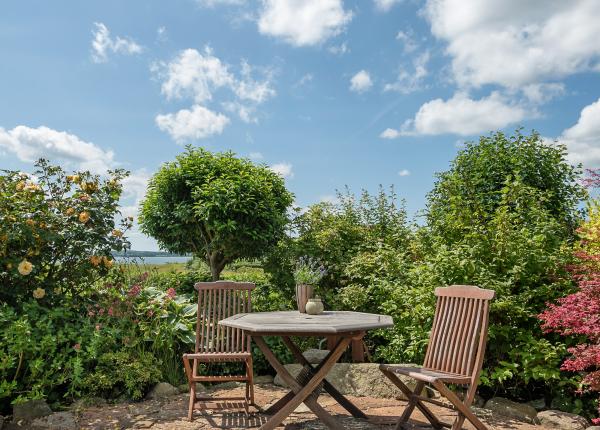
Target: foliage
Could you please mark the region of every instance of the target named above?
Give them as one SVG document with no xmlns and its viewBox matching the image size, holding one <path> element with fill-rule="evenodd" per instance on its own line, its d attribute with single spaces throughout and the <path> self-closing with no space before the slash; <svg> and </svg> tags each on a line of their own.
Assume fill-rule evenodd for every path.
<svg viewBox="0 0 600 430">
<path fill-rule="evenodd" d="M 535 323 L 535 315 L 543 309 L 546 300 L 560 298 L 573 289 L 565 269 L 571 259 L 570 244 L 573 240 L 574 226 L 580 218 L 577 203 L 586 192 L 576 181 L 578 171 L 565 161 L 565 147 L 548 145 L 535 133 L 524 137 L 519 131 L 512 137 L 497 133 L 470 144 L 458 154 L 449 171 L 441 174 L 429 196 L 426 227 L 423 231 L 419 251 L 424 257 L 431 289 L 437 286 L 468 283 L 496 290 L 497 298 L 492 304 L 490 319 L 490 339 L 482 381 L 486 385 L 516 397 L 538 395 L 537 390 L 561 390 L 575 382 L 565 380 L 559 370 L 559 363 L 567 347 L 555 337 L 545 338 Z"/>
<path fill-rule="evenodd" d="M 581 343 L 569 349 L 571 356 L 563 362 L 561 369 L 570 372 L 583 372 L 582 387 L 582 392 L 600 392 L 600 205 L 597 199 L 589 203 L 589 218 L 578 230 L 581 239 L 575 251 L 576 263 L 569 267 L 573 277 L 578 283 L 578 290 L 574 293 L 558 300 L 556 304 L 549 304 L 547 309 L 540 314 L 544 330 L 556 332 L 564 336 L 577 336 L 582 339 Z M 596 187 L 600 186 L 600 175 L 595 171 L 586 182 L 588 186 Z M 596 419 L 595 423 L 600 423 L 600 419 Z"/>
<path fill-rule="evenodd" d="M 302 256 L 296 264 L 295 269 L 293 274 L 296 285 L 315 285 L 326 275 L 326 271 L 323 265 L 319 264 L 319 262 L 307 256 Z"/>
<path fill-rule="evenodd" d="M 29 299 L 19 312 L 4 303 L 0 308 L 0 411 L 8 412 L 10 401 L 17 402 L 31 398 L 47 398 L 51 403 L 82 394 L 84 373 L 90 357 L 102 348 L 103 340 L 95 330 L 94 326 L 76 309 L 62 307 L 46 308 L 33 299 Z M 80 345 L 86 345 L 89 349 L 89 353 L 82 353 Z"/>
<path fill-rule="evenodd" d="M 438 175 L 438 180 L 428 198 L 427 218 L 428 224 L 438 235 L 445 238 L 447 243 L 459 242 L 464 234 L 469 234 L 473 226 L 486 225 L 504 199 L 503 193 L 508 179 L 516 180 L 528 188 L 538 191 L 544 198 L 540 207 L 561 225 L 564 229 L 563 237 L 568 236 L 575 230 L 581 215 L 577 205 L 585 196 L 585 190 L 576 182 L 581 172 L 566 162 L 566 149 L 564 145 L 545 143 L 542 137 L 536 132 L 524 136 L 518 129 L 514 136 L 507 136 L 500 132 L 481 137 L 478 142 L 469 142 L 453 161 L 449 170 Z"/>
<path fill-rule="evenodd" d="M 399 250 L 408 248 L 412 233 L 407 224 L 406 213 L 403 202 L 399 201 L 393 187 L 387 192 L 382 187 L 374 196 L 365 190 L 357 199 L 348 189 L 343 193 L 338 193 L 336 203 L 320 203 L 312 206 L 304 213 L 297 214 L 292 221 L 292 230 L 267 257 L 264 268 L 271 275 L 271 282 L 293 295 L 293 287 L 295 283 L 293 275 L 294 268 L 293 263 L 303 256 L 308 256 L 320 261 L 327 271 L 320 283 L 320 294 L 330 308 L 336 304 L 336 291 L 341 287 L 347 285 L 349 279 L 345 271 L 353 258 L 362 252 L 370 252 L 383 245 Z"/>
<path fill-rule="evenodd" d="M 106 273 L 113 264 L 111 249 L 121 250 L 129 245 L 122 233 L 130 226 L 131 220 L 123 220 L 121 229 L 116 229 L 114 220 L 118 213 L 118 201 L 121 194 L 120 182 L 127 174 L 120 170 L 109 172 L 109 178 L 104 180 L 87 172 L 77 172 L 68 176 L 60 167 L 52 166 L 45 160 L 39 160 L 36 164 L 37 169 L 32 175 L 11 171 L 4 171 L 0 178 L 0 283 L 11 287 L 0 289 L 0 300 L 14 305 L 32 296 L 44 303 L 53 303 L 68 296 L 73 296 L 86 292 L 84 286 Z"/>
<path fill-rule="evenodd" d="M 217 280 L 225 265 L 241 258 L 255 258 L 261 256 L 282 237 L 287 220 L 287 210 L 294 198 L 286 189 L 283 179 L 263 165 L 255 165 L 248 160 L 235 157 L 233 153 L 212 153 L 200 148 L 187 147 L 185 153 L 178 156 L 174 162 L 167 163 L 154 175 L 149 184 L 147 196 L 142 205 L 140 220 L 142 231 L 154 237 L 164 249 L 178 253 L 191 253 L 204 258 L 211 270 L 213 280 Z"/>
<path fill-rule="evenodd" d="M 84 382 L 90 389 L 90 393 L 108 398 L 115 399 L 125 396 L 134 400 L 140 400 L 151 386 L 159 382 L 161 377 L 160 362 L 157 362 L 154 356 L 146 351 L 133 356 L 128 348 L 115 352 L 108 352 L 101 355 L 93 372 L 85 376 Z"/>
</svg>

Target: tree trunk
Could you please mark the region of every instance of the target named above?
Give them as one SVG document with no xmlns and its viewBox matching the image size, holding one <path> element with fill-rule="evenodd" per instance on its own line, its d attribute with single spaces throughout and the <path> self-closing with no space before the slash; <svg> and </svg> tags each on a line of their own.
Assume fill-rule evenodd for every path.
<svg viewBox="0 0 600 430">
<path fill-rule="evenodd" d="M 217 252 L 213 252 L 207 256 L 207 262 L 210 268 L 211 273 L 212 281 L 217 281 L 220 279 L 220 275 L 222 271 L 227 263 L 226 259 L 225 259 L 221 253 Z"/>
</svg>

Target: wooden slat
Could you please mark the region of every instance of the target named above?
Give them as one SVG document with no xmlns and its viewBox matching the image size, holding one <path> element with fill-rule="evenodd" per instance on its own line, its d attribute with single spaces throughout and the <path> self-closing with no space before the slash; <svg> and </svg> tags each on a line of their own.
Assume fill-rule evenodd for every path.
<svg viewBox="0 0 600 430">
<path fill-rule="evenodd" d="M 475 367 L 479 351 L 478 342 L 482 334 L 482 328 L 487 318 L 487 304 L 494 295 L 494 291 L 481 289 L 477 287 L 460 285 L 436 289 L 437 303 L 431 335 L 424 362 L 424 367 L 428 369 L 466 376 L 471 376 L 472 372 Z"/>
</svg>

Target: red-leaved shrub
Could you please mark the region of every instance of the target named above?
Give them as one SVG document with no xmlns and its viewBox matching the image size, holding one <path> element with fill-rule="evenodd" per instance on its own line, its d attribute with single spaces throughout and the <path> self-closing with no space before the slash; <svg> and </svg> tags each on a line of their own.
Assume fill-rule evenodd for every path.
<svg viewBox="0 0 600 430">
<path fill-rule="evenodd" d="M 590 201 L 589 210 L 589 218 L 578 230 L 581 239 L 574 254 L 577 262 L 568 268 L 578 285 L 577 292 L 561 299 L 555 304 L 549 304 L 547 310 L 540 314 L 540 318 L 543 322 L 542 327 L 549 332 L 554 332 L 567 336 L 581 336 L 586 338 L 586 342 L 569 349 L 571 357 L 563 362 L 561 369 L 566 371 L 583 372 L 582 383 L 585 391 L 600 392 L 600 203 L 598 199 Z M 585 185 L 589 188 L 600 188 L 600 171 L 588 171 L 589 175 L 585 180 Z M 600 424 L 600 418 L 593 420 L 595 424 Z"/>
</svg>

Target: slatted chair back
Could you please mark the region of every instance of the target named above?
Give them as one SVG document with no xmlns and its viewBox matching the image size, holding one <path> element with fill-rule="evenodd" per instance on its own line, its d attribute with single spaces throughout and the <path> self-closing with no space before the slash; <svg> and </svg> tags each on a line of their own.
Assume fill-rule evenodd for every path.
<svg viewBox="0 0 600 430">
<path fill-rule="evenodd" d="M 437 297 L 436 310 L 431 334 L 423 367 L 430 370 L 439 371 L 470 377 L 476 382 L 482 367 L 487 337 L 489 305 L 495 294 L 493 290 L 482 289 L 474 286 L 454 285 L 448 287 L 438 288 L 434 291 Z"/>
<path fill-rule="evenodd" d="M 195 284 L 198 294 L 198 305 L 195 352 L 210 354 L 239 353 L 250 352 L 250 338 L 239 329 L 223 327 L 218 324 L 219 321 L 239 313 L 251 313 L 251 291 L 255 288 L 255 284 L 251 283 L 223 281 L 215 282 L 200 282 Z"/>
</svg>

